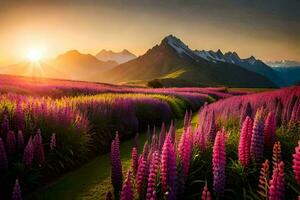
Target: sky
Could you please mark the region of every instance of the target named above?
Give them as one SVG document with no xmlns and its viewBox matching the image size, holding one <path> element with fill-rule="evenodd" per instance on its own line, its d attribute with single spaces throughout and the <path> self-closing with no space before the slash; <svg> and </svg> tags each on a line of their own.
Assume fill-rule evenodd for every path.
<svg viewBox="0 0 300 200">
<path fill-rule="evenodd" d="M 300 0 L 274 0 L 270 1 L 252 0 L 132 0 L 41 0 L 0 0 L 0 63 L 16 62 L 25 58 L 29 51 L 37 49 L 46 57 L 54 57 L 68 50 L 76 49 L 83 53 L 95 54 L 102 49 L 109 49 L 115 51 L 126 49 L 138 55 L 142 55 L 150 48 L 159 43 L 165 36 L 172 34 L 179 38 L 191 48 L 201 50 L 215 50 L 220 49 L 224 52 L 229 51 L 235 51 L 242 57 L 248 57 L 252 55 L 263 60 L 280 60 L 284 59 L 300 61 Z"/>
</svg>

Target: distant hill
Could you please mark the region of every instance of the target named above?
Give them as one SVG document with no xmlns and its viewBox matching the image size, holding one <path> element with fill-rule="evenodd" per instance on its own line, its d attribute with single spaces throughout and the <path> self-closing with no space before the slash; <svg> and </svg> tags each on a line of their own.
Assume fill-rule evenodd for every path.
<svg viewBox="0 0 300 200">
<path fill-rule="evenodd" d="M 149 50 L 143 55 L 135 59 L 120 65 L 106 72 L 100 77 L 103 81 L 112 82 L 128 82 L 142 80 L 150 80 L 155 79 L 168 80 L 172 82 L 174 87 L 177 83 L 183 82 L 186 84 L 201 85 L 203 86 L 208 85 L 213 86 L 222 85 L 236 87 L 276 87 L 276 85 L 267 78 L 261 75 L 232 63 L 224 62 L 213 62 L 200 56 L 177 38 L 171 35 L 163 39 L 161 43 Z"/>
<path fill-rule="evenodd" d="M 125 48 L 123 51 L 119 52 L 114 52 L 110 50 L 104 50 L 104 49 L 97 53 L 95 57 L 100 60 L 103 61 L 114 61 L 120 64 L 124 63 L 136 58 L 136 55 L 135 55 L 127 50 Z"/>
</svg>

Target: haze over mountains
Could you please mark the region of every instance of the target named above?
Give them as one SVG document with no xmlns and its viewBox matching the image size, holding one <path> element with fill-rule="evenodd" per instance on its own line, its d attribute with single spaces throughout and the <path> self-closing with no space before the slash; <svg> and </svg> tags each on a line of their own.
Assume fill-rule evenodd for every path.
<svg viewBox="0 0 300 200">
<path fill-rule="evenodd" d="M 146 82 L 155 80 L 159 82 L 164 86 L 216 86 L 245 87 L 280 87 L 294 84 L 300 81 L 300 67 L 293 64 L 300 64 L 294 61 L 278 61 L 266 64 L 253 56 L 246 58 L 240 58 L 236 52 L 228 52 L 224 53 L 220 50 L 215 51 L 195 50 L 191 49 L 179 39 L 172 35 L 169 35 L 162 40 L 160 44 L 155 46 L 147 51 L 144 55 L 137 57 L 125 49 L 120 52 L 115 52 L 108 50 L 102 50 L 94 56 L 90 54 L 83 54 L 76 50 L 72 50 L 60 55 L 53 59 L 37 63 L 24 62 L 13 65 L 0 68 L 0 73 L 21 75 L 28 76 L 39 76 L 55 78 L 114 83 L 133 83 Z"/>
</svg>

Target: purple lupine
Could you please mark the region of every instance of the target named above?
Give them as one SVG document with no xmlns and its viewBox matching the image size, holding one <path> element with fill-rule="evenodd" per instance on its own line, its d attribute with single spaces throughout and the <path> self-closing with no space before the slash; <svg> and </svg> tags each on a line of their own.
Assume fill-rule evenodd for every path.
<svg viewBox="0 0 300 200">
<path fill-rule="evenodd" d="M 22 200 L 22 195 L 21 188 L 19 184 L 19 180 L 17 178 L 13 189 L 12 196 L 12 200 Z"/>
<path fill-rule="evenodd" d="M 268 148 L 272 148 L 273 145 L 275 141 L 276 137 L 276 120 L 274 112 L 270 112 L 267 117 L 265 121 L 264 132 L 264 140 L 265 144 Z"/>
<path fill-rule="evenodd" d="M 19 130 L 17 135 L 17 139 L 18 149 L 23 149 L 24 143 L 24 136 L 22 131 L 20 130 Z"/>
<path fill-rule="evenodd" d="M 50 145 L 50 149 L 53 150 L 56 148 L 56 135 L 54 132 L 51 136 Z"/>
<path fill-rule="evenodd" d="M 223 131 L 219 131 L 217 134 L 214 144 L 213 149 L 212 161 L 213 169 L 213 188 L 215 192 L 219 195 L 223 195 L 225 186 L 225 172 L 226 158 L 225 139 L 225 132 Z"/>
<path fill-rule="evenodd" d="M 14 113 L 13 121 L 15 126 L 17 129 L 18 130 L 22 130 L 23 132 L 25 125 L 25 119 L 24 112 L 23 112 L 21 103 L 17 103 L 16 106 Z"/>
<path fill-rule="evenodd" d="M 1 123 L 1 128 L 0 132 L 1 134 L 0 136 L 5 139 L 7 134 L 8 134 L 9 130 L 9 123 L 8 116 L 6 114 L 3 116 L 2 125 Z"/>
<path fill-rule="evenodd" d="M 147 177 L 148 173 L 147 158 L 143 156 L 145 155 L 141 155 L 138 164 L 138 168 L 136 176 L 136 186 L 138 194 L 141 199 L 144 197 L 145 192 L 145 188 L 147 185 Z"/>
<path fill-rule="evenodd" d="M 146 200 L 155 200 L 156 198 L 156 180 L 157 174 L 159 167 L 159 158 L 160 160 L 159 154 L 156 150 L 153 154 L 150 167 L 148 179 L 147 192 L 146 196 Z"/>
<path fill-rule="evenodd" d="M 284 192 L 285 194 L 285 188 L 284 183 L 285 185 L 284 176 L 285 176 L 284 171 L 284 164 L 282 161 L 274 168 L 272 178 L 270 181 L 269 185 L 269 199 L 272 200 L 280 200 L 285 199 Z"/>
<path fill-rule="evenodd" d="M 192 140 L 191 131 L 191 127 L 188 127 L 183 133 L 180 140 L 178 147 L 178 150 L 179 156 L 182 162 L 183 172 L 183 177 L 185 182 L 188 176 L 190 163 L 190 159 L 192 151 Z"/>
<path fill-rule="evenodd" d="M 6 143 L 7 151 L 8 155 L 11 155 L 15 153 L 16 151 L 16 144 L 17 146 L 15 134 L 13 131 L 9 131 L 6 137 Z"/>
<path fill-rule="evenodd" d="M 131 155 L 131 166 L 134 177 L 135 176 L 137 172 L 138 166 L 138 153 L 136 147 L 133 147 Z"/>
<path fill-rule="evenodd" d="M 250 147 L 252 131 L 253 124 L 252 119 L 248 116 L 247 116 L 242 126 L 239 143 L 238 150 L 238 158 L 241 165 L 246 166 L 250 163 Z"/>
<path fill-rule="evenodd" d="M 250 151 L 252 159 L 254 162 L 258 162 L 262 160 L 263 159 L 264 147 L 264 123 L 262 117 L 262 109 L 259 109 L 256 114 L 255 119 L 253 125 L 251 142 Z"/>
<path fill-rule="evenodd" d="M 240 122 L 240 126 L 242 126 L 242 125 L 245 120 L 247 116 L 251 118 L 252 114 L 252 109 L 250 104 L 249 101 L 246 105 L 246 107 L 244 107 L 242 113 L 241 112 Z"/>
<path fill-rule="evenodd" d="M 34 136 L 33 140 L 34 154 L 34 158 L 36 161 L 38 165 L 42 165 L 45 161 L 44 148 L 43 144 L 42 137 L 40 130 L 38 130 L 36 135 Z"/>
<path fill-rule="evenodd" d="M 168 133 L 171 134 L 172 141 L 175 142 L 176 140 L 176 129 L 174 123 L 174 122 L 172 119 L 171 121 Z"/>
<path fill-rule="evenodd" d="M 6 153 L 5 146 L 3 142 L 2 138 L 0 138 L 0 171 L 5 170 L 8 168 L 8 162 Z"/>
<path fill-rule="evenodd" d="M 34 154 L 34 149 L 32 141 L 32 137 L 30 137 L 26 146 L 24 150 L 23 156 L 23 160 L 22 160 L 24 165 L 30 168 L 31 168 Z"/>
<path fill-rule="evenodd" d="M 127 173 L 127 175 L 125 181 L 124 181 L 121 193 L 121 200 L 134 200 L 134 196 L 133 189 L 131 181 L 131 174 L 129 170 Z"/>
<path fill-rule="evenodd" d="M 116 136 L 114 140 L 112 141 L 111 148 L 111 182 L 114 188 L 115 195 L 118 194 L 121 189 L 122 185 L 122 165 L 120 157 L 120 150 L 119 137 L 117 133 Z"/>
<path fill-rule="evenodd" d="M 174 147 L 172 143 L 172 142 L 170 134 L 168 134 L 166 138 L 162 149 L 161 162 L 161 171 L 160 173 L 161 177 L 161 181 L 163 192 L 167 195 L 167 199 L 171 200 L 176 199 L 177 187 L 177 176 L 176 159 L 176 155 Z"/>
</svg>

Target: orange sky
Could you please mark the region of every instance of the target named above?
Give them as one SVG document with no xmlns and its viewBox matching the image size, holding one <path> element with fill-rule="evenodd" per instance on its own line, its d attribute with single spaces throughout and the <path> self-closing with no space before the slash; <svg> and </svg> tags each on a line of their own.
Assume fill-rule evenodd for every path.
<svg viewBox="0 0 300 200">
<path fill-rule="evenodd" d="M 279 60 L 283 59 L 300 60 L 300 52 L 298 31 L 299 20 L 290 20 L 289 16 L 281 16 L 270 12 L 267 16 L 264 10 L 243 8 L 243 13 L 238 12 L 241 8 L 235 10 L 232 6 L 218 5 L 223 9 L 216 9 L 216 6 L 209 7 L 182 3 L 178 0 L 173 4 L 151 4 L 147 0 L 145 4 L 133 3 L 113 3 L 94 4 L 77 1 L 73 4 L 63 4 L 47 3 L 40 4 L 36 3 L 8 3 L 0 8 L 0 62 L 15 62 L 24 58 L 30 49 L 41 49 L 45 57 L 52 57 L 71 49 L 77 49 L 82 52 L 94 54 L 102 49 L 108 49 L 119 51 L 125 48 L 138 55 L 142 54 L 149 48 L 157 44 L 167 35 L 172 34 L 179 38 L 193 49 L 232 51 L 237 51 L 243 58 L 253 55 L 264 60 Z M 291 27 L 289 32 L 287 27 Z"/>
</svg>

